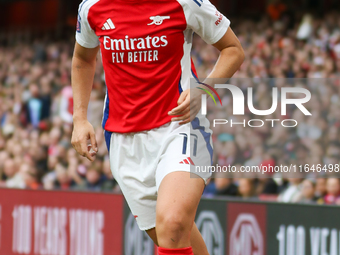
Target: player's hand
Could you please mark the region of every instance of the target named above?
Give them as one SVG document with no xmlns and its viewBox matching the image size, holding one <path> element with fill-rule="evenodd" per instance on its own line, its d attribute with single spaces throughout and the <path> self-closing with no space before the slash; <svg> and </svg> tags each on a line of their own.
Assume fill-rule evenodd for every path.
<svg viewBox="0 0 340 255">
<path fill-rule="evenodd" d="M 74 125 L 71 142 L 76 151 L 82 156 L 87 158 L 91 161 L 94 161 L 96 155 L 98 151 L 97 143 L 93 126 L 86 120 L 76 120 L 78 121 L 74 121 Z"/>
<path fill-rule="evenodd" d="M 190 122 L 195 118 L 201 107 L 201 99 L 202 91 L 198 89 L 189 89 L 182 92 L 177 103 L 178 103 L 178 106 L 171 110 L 168 114 L 171 116 L 176 116 L 171 120 L 174 121 L 179 121 L 180 126 Z"/>
</svg>

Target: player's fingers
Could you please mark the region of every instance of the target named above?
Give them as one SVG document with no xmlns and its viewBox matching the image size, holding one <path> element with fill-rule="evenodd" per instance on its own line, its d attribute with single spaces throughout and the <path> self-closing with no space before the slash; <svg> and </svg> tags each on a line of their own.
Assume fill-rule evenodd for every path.
<svg viewBox="0 0 340 255">
<path fill-rule="evenodd" d="M 194 120 L 200 110 L 200 107 L 196 106 L 197 107 L 191 107 L 190 114 L 190 118 L 192 122 L 193 118 Z"/>
<path fill-rule="evenodd" d="M 191 121 L 195 119 L 197 115 L 199 110 L 194 110 L 196 111 L 191 111 L 190 116 Z"/>
<path fill-rule="evenodd" d="M 74 138 L 72 138 L 72 142 L 71 143 L 73 147 L 76 151 L 77 153 L 81 155 L 82 151 L 81 150 L 81 144 L 79 140 Z"/>
<path fill-rule="evenodd" d="M 178 105 L 182 104 L 186 99 L 188 95 L 188 91 L 183 91 L 185 92 L 182 92 L 179 98 L 177 104 L 178 102 Z"/>
<path fill-rule="evenodd" d="M 169 115 L 178 115 L 182 112 L 187 108 L 190 106 L 190 100 L 187 98 L 184 102 L 169 112 Z"/>
<path fill-rule="evenodd" d="M 195 119 L 199 110 L 199 108 L 195 108 L 197 109 L 192 109 L 191 108 L 189 117 L 180 122 L 179 121 L 179 125 L 183 125 L 189 123 Z"/>
<path fill-rule="evenodd" d="M 182 119 L 185 117 L 182 117 L 191 111 L 190 106 L 189 106 L 182 111 L 177 114 L 176 115 L 173 119 L 173 120 L 177 121 Z"/>
<path fill-rule="evenodd" d="M 200 105 L 200 100 L 197 98 L 190 99 L 190 97 L 187 97 L 185 101 L 181 104 L 184 106 L 192 108 L 191 109 L 200 107 L 201 103 Z M 176 110 L 175 115 L 182 115 L 185 111 L 186 113 L 186 109 L 183 109 L 181 112 L 177 111 Z"/>
<path fill-rule="evenodd" d="M 179 117 L 184 115 L 191 110 L 190 108 L 192 107 L 190 105 L 186 107 L 186 108 L 179 112 L 174 115 L 177 117 Z"/>
<path fill-rule="evenodd" d="M 90 137 L 92 148 L 95 152 L 98 152 L 98 148 L 96 139 L 95 134 L 96 133 L 92 132 L 90 133 Z"/>
<path fill-rule="evenodd" d="M 190 110 L 188 111 L 183 115 L 178 117 L 172 118 L 172 121 L 182 121 L 188 119 L 186 118 L 190 118 Z"/>
<path fill-rule="evenodd" d="M 92 157 L 89 151 L 87 146 L 87 142 L 86 141 L 82 141 L 81 144 L 81 152 L 79 154 L 84 157 L 85 157 L 91 161 L 95 160 L 94 159 L 93 155 Z"/>
<path fill-rule="evenodd" d="M 183 125 L 191 122 L 191 118 L 190 117 L 180 122 L 179 121 L 179 125 Z"/>
<path fill-rule="evenodd" d="M 91 156 L 91 157 L 95 157 L 97 154 L 97 152 L 93 149 L 91 144 L 88 144 L 87 147 L 88 147 L 88 151 Z"/>
<path fill-rule="evenodd" d="M 191 122 L 191 120 L 192 119 L 188 118 L 182 121 L 178 122 L 179 125 L 183 125 Z"/>
</svg>

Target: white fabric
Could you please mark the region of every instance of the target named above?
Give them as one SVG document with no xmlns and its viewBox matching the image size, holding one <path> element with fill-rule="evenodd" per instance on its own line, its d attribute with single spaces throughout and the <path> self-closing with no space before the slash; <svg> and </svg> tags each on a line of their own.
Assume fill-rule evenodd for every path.
<svg viewBox="0 0 340 255">
<path fill-rule="evenodd" d="M 207 0 L 177 0 L 182 5 L 186 19 L 187 23 L 189 29 L 196 33 L 205 41 L 209 44 L 214 44 L 220 40 L 227 31 L 230 25 L 230 21 L 223 15 L 217 11 L 216 7 Z"/>
<path fill-rule="evenodd" d="M 76 41 L 82 46 L 86 48 L 94 48 L 98 46 L 99 45 L 99 41 L 98 37 L 93 30 L 90 25 L 88 21 L 88 14 L 89 10 L 93 5 L 99 1 L 100 0 L 85 0 L 79 5 L 78 14 L 78 26 L 81 26 L 77 29 L 76 36 Z"/>
<path fill-rule="evenodd" d="M 199 130 L 190 130 L 190 124 L 181 126 L 177 123 L 169 123 L 161 127 L 148 131 L 131 134 L 126 134 L 112 133 L 110 141 L 110 165 L 112 173 L 119 185 L 124 195 L 133 215 L 136 216 L 136 220 L 141 230 L 147 230 L 155 227 L 156 215 L 156 208 L 157 192 L 164 177 L 170 173 L 178 171 L 191 172 L 191 178 L 198 177 L 202 178 L 206 182 L 212 173 L 196 173 L 195 166 L 206 166 L 211 164 L 211 160 L 205 139 Z M 197 143 L 197 155 L 193 156 L 193 146 L 190 146 L 190 134 L 198 136 Z M 182 154 L 183 150 L 184 138 L 183 134 L 187 134 L 188 140 L 186 154 Z M 204 124 L 206 132 L 211 134 L 211 130 L 208 129 L 209 121 L 201 119 L 199 124 Z M 181 162 L 190 157 L 195 165 L 181 164 Z"/>
</svg>

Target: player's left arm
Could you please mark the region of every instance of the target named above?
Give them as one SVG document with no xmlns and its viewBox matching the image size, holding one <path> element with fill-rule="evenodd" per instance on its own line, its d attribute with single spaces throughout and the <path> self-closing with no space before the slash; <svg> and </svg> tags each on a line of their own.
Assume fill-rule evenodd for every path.
<svg viewBox="0 0 340 255">
<path fill-rule="evenodd" d="M 240 67 L 244 60 L 245 54 L 241 45 L 238 39 L 230 27 L 221 39 L 216 43 L 212 45 L 220 51 L 220 55 L 213 70 L 207 78 L 231 78 L 234 74 Z M 201 96 L 204 92 L 201 90 L 191 90 L 189 89 L 182 92 L 178 101 L 178 106 L 168 113 L 170 116 L 178 116 L 173 118 L 172 117 L 172 121 L 179 121 L 181 126 L 182 125 L 190 122 L 194 116 L 196 116 L 200 109 L 201 105 Z"/>
</svg>

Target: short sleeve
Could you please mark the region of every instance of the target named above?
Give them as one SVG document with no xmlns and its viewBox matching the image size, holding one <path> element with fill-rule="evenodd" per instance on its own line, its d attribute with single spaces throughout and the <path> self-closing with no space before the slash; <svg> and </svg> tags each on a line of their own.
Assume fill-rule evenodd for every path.
<svg viewBox="0 0 340 255">
<path fill-rule="evenodd" d="M 76 41 L 82 46 L 86 48 L 94 48 L 98 46 L 99 44 L 99 39 L 91 27 L 89 23 L 88 18 L 89 9 L 91 1 L 87 1 L 85 0 L 79 5 L 78 14 L 77 26 L 76 35 Z"/>
<path fill-rule="evenodd" d="M 201 38 L 209 44 L 214 44 L 218 42 L 225 34 L 230 26 L 230 22 L 224 15 L 219 12 L 213 4 L 211 4 L 209 0 L 178 0 L 181 4 L 184 10 L 187 22 L 188 27 L 198 34 Z"/>
</svg>

